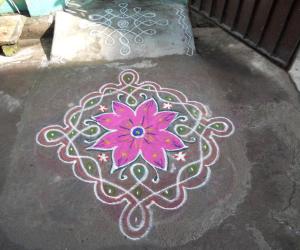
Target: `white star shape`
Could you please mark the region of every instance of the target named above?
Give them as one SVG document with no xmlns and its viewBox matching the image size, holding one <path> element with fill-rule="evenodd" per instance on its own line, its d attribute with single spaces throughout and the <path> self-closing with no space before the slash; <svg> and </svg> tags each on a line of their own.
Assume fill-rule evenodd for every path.
<svg viewBox="0 0 300 250">
<path fill-rule="evenodd" d="M 186 160 L 186 153 L 185 153 L 181 151 L 181 152 L 178 153 L 174 155 L 175 160 L 180 161 L 181 161 L 185 162 Z"/>
<path fill-rule="evenodd" d="M 99 110 L 102 112 L 104 112 L 109 109 L 105 106 L 104 105 L 100 105 Z"/>
<path fill-rule="evenodd" d="M 109 157 L 104 153 L 100 154 L 98 154 L 98 160 L 101 162 L 107 162 Z"/>
<path fill-rule="evenodd" d="M 172 107 L 172 104 L 168 103 L 163 103 L 163 108 L 165 109 L 169 109 L 169 111 Z"/>
</svg>

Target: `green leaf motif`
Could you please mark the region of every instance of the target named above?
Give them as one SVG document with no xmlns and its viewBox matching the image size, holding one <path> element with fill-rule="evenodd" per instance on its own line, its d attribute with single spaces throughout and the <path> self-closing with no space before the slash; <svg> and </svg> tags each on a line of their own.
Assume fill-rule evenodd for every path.
<svg viewBox="0 0 300 250">
<path fill-rule="evenodd" d="M 93 176 L 97 176 L 98 174 L 97 166 L 96 165 L 93 161 L 88 159 L 84 159 L 83 161 L 83 165 L 88 173 Z"/>
<path fill-rule="evenodd" d="M 73 125 L 77 123 L 79 116 L 79 114 L 75 114 L 74 116 L 73 114 L 73 118 L 72 116 L 71 121 Z"/>
<path fill-rule="evenodd" d="M 184 126 L 178 126 L 176 130 L 179 135 L 183 135 L 187 133 L 188 132 L 188 128 Z"/>
<path fill-rule="evenodd" d="M 142 194 L 142 188 L 140 187 L 136 187 L 138 188 L 135 188 L 133 192 L 134 194 L 137 198 L 141 198 Z"/>
<path fill-rule="evenodd" d="M 135 176 L 139 179 L 141 179 L 145 174 L 145 168 L 141 165 L 137 165 L 139 166 L 135 166 L 133 171 L 134 171 Z"/>
<path fill-rule="evenodd" d="M 199 170 L 199 165 L 195 164 L 194 164 L 190 166 L 189 166 L 187 170 L 188 170 L 189 175 L 195 175 Z"/>
<path fill-rule="evenodd" d="M 133 76 L 130 74 L 126 74 L 126 76 L 125 74 L 123 78 L 125 82 L 125 83 L 129 84 L 133 79 Z"/>
<path fill-rule="evenodd" d="M 217 130 L 224 130 L 224 124 L 222 123 L 215 123 L 212 125 L 212 129 L 213 128 Z"/>
<path fill-rule="evenodd" d="M 117 192 L 115 187 L 114 187 L 110 185 L 106 184 L 102 187 L 104 187 L 104 190 L 107 195 L 112 196 L 116 196 Z"/>
<path fill-rule="evenodd" d="M 54 140 L 62 136 L 63 135 L 59 132 L 54 130 L 50 130 L 47 134 L 46 136 L 48 140 Z"/>
</svg>

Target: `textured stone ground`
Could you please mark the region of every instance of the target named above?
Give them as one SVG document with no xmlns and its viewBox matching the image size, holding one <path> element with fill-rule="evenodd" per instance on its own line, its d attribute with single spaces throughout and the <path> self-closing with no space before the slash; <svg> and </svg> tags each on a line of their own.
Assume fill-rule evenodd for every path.
<svg viewBox="0 0 300 250">
<path fill-rule="evenodd" d="M 300 174 L 299 169 L 300 157 L 299 152 L 300 98 L 287 74 L 233 39 L 218 29 L 200 30 L 196 34 L 199 55 L 193 57 L 179 56 L 172 56 L 153 59 L 126 61 L 104 65 L 79 65 L 71 67 L 51 68 L 35 71 L 22 71 L 14 70 L 1 72 L 0 106 L 1 130 L 0 164 L 1 168 L 0 183 L 0 249 L 190 249 L 298 249 L 300 243 L 299 188 Z M 236 128 L 235 134 L 220 143 L 221 157 L 212 169 L 211 179 L 205 187 L 190 192 L 186 204 L 181 208 L 170 213 L 155 208 L 154 217 L 154 226 L 146 237 L 137 241 L 128 240 L 119 232 L 118 223 L 110 207 L 102 204 L 96 200 L 89 185 L 79 181 L 70 173 L 70 169 L 58 160 L 54 150 L 41 148 L 35 144 L 35 135 L 42 127 L 52 123 L 61 124 L 64 113 L 85 94 L 96 89 L 103 83 L 115 81 L 119 72 L 126 68 L 132 68 L 138 71 L 142 79 L 153 80 L 165 87 L 175 88 L 185 93 L 189 98 L 207 104 L 214 116 L 226 116 L 232 120 Z"/>
</svg>

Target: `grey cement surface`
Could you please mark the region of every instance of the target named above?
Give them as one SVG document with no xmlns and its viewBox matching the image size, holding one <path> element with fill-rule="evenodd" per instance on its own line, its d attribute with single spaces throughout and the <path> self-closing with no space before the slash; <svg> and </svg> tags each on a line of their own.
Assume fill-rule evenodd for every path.
<svg viewBox="0 0 300 250">
<path fill-rule="evenodd" d="M 182 55 L 187 54 L 192 55 L 195 50 L 191 27 L 186 6 L 182 4 L 158 1 L 149 3 L 149 1 L 129 1 L 125 3 L 122 1 L 99 1 L 92 1 L 89 5 L 82 2 L 71 1 L 66 8 L 65 12 L 56 12 L 53 44 L 51 54 L 51 61 L 74 62 L 100 60 L 104 62 L 110 61 L 149 57 L 156 57 L 175 54 Z"/>
<path fill-rule="evenodd" d="M 107 206 L 102 206 L 94 197 L 91 186 L 80 183 L 72 177 L 71 169 L 66 167 L 57 159 L 55 150 L 46 150 L 39 147 L 34 141 L 36 133 L 45 125 L 60 122 L 67 108 L 87 93 L 98 89 L 101 83 L 115 81 L 120 71 L 118 68 L 102 66 L 92 66 L 64 69 L 54 69 L 42 72 L 37 76 L 38 82 L 34 87 L 26 104 L 19 126 L 20 132 L 13 151 L 16 156 L 13 160 L 11 168 L 19 174 L 9 176 L 7 182 L 12 184 L 5 192 L 2 202 L 6 204 L 3 212 L 5 216 L 4 223 L 9 223 L 12 230 L 8 234 L 19 235 L 14 239 L 30 249 L 42 247 L 46 249 L 59 249 L 63 246 L 73 249 L 96 249 L 99 245 L 106 247 L 131 246 L 132 242 L 124 237 L 119 231 L 117 219 L 112 220 L 106 210 Z M 234 212 L 236 207 L 244 198 L 249 181 L 249 171 L 250 167 L 245 154 L 237 154 L 243 139 L 237 134 L 234 140 L 224 141 L 222 153 L 226 156 L 219 161 L 208 185 L 199 192 L 193 190 L 189 196 L 189 202 L 177 212 L 166 212 L 160 209 L 154 209 L 154 227 L 147 238 L 134 242 L 135 246 L 151 245 L 157 247 L 167 247 L 180 245 L 189 242 L 191 238 L 197 238 L 210 228 L 217 225 L 225 218 Z M 157 66 L 139 70 L 142 79 L 151 79 L 155 76 L 155 81 L 163 83 L 165 87 L 172 87 L 185 92 L 193 100 L 201 100 L 207 105 L 212 98 L 215 102 L 209 107 L 217 113 L 232 116 L 224 108 L 224 103 L 217 97 L 221 95 L 218 89 L 212 91 L 205 87 L 206 74 L 198 74 L 199 57 L 190 59 L 177 57 L 160 59 L 156 62 Z M 57 236 L 55 241 L 48 241 L 47 246 L 43 246 L 40 240 L 53 233 Z M 168 75 L 174 67 L 170 62 L 175 61 L 183 61 L 176 66 L 176 73 Z M 19 209 L 28 208 L 17 217 L 12 217 Z M 33 166 L 21 174 L 24 165 Z M 188 68 L 184 75 L 181 69 L 185 64 Z M 27 157 L 34 152 L 35 158 Z M 176 220 L 176 231 L 172 229 Z M 14 206 L 18 199 L 18 209 Z M 88 241 L 81 237 L 88 237 Z M 25 176 L 19 179 L 20 174 Z M 130 65 L 137 62 L 129 62 Z M 203 82 L 202 86 L 197 82 Z"/>
<path fill-rule="evenodd" d="M 300 140 L 300 101 L 299 96 L 286 73 L 231 38 L 217 29 L 200 30 L 195 36 L 204 38 L 197 40 L 197 46 L 200 56 L 189 57 L 183 56 L 171 56 L 154 59 L 148 59 L 117 62 L 105 65 L 96 64 L 44 69 L 37 71 L 6 71 L 0 73 L 1 146 L 0 151 L 0 249 L 252 249 L 299 249 L 300 243 L 299 189 L 300 175 Z M 203 188 L 189 192 L 187 203 L 181 208 L 171 213 L 158 209 L 154 211 L 154 226 L 146 238 L 132 242 L 120 234 L 117 221 L 110 214 L 110 209 L 96 200 L 90 186 L 77 180 L 71 173 L 70 169 L 58 160 L 54 149 L 39 148 L 35 143 L 35 134 L 48 123 L 61 124 L 64 113 L 85 94 L 96 89 L 103 83 L 114 81 L 122 68 L 135 68 L 143 79 L 158 81 L 162 86 L 175 88 L 182 91 L 192 100 L 197 100 L 208 105 L 213 114 L 230 118 L 236 126 L 235 134 L 220 143 L 221 157 L 212 170 L 212 176 L 209 183 Z"/>
</svg>

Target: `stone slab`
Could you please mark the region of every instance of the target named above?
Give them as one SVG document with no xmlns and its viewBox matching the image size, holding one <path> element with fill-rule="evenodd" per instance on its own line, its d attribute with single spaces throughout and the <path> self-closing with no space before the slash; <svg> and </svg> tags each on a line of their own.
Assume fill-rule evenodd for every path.
<svg viewBox="0 0 300 250">
<path fill-rule="evenodd" d="M 22 34 L 20 38 L 21 39 L 39 39 L 43 38 L 48 37 L 52 39 L 54 30 L 54 16 L 52 15 L 47 15 L 49 16 L 34 17 L 30 17 L 26 18 L 26 21 L 24 25 Z"/>
<path fill-rule="evenodd" d="M 25 17 L 18 15 L 11 15 L 9 16 L 0 16 L 0 46 L 5 45 L 9 45 L 16 44 L 20 37 L 22 32 L 25 20 Z"/>
<path fill-rule="evenodd" d="M 90 0 L 70 0 L 66 2 L 66 4 L 65 9 L 74 10 L 72 11 L 79 10 L 89 10 L 102 8 L 103 6 L 107 4 L 107 0 L 96 0 L 98 1 Z M 187 5 L 188 1 L 189 0 L 151 0 L 151 2 L 148 0 L 126 0 L 128 1 L 120 0 L 114 0 L 113 3 L 116 4 L 124 3 L 135 4 L 142 4 L 143 6 L 147 5 L 164 4 L 181 4 L 185 6 Z"/>
<path fill-rule="evenodd" d="M 152 4 L 136 1 L 130 1 L 128 4 L 117 1 L 115 4 L 106 2 L 91 9 L 73 5 L 65 10 L 69 13 L 62 12 L 58 12 L 56 16 L 54 36 L 51 58 L 54 61 L 58 60 L 73 61 L 109 61 L 122 60 L 136 58 L 150 58 L 176 54 L 189 55 L 193 55 L 195 50 L 191 26 L 188 16 L 187 10 L 182 4 L 170 3 L 162 3 Z"/>
</svg>

